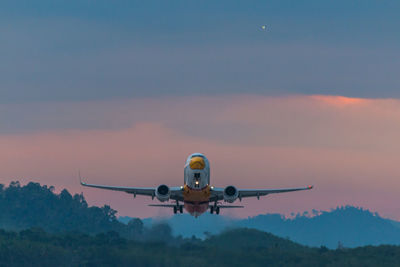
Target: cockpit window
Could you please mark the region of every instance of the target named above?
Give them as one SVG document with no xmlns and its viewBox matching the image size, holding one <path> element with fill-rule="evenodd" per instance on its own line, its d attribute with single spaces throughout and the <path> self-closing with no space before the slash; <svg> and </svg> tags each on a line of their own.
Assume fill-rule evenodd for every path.
<svg viewBox="0 0 400 267">
<path fill-rule="evenodd" d="M 204 158 L 204 156 L 200 154 L 195 154 L 191 156 L 191 158 L 198 157 Z"/>
</svg>

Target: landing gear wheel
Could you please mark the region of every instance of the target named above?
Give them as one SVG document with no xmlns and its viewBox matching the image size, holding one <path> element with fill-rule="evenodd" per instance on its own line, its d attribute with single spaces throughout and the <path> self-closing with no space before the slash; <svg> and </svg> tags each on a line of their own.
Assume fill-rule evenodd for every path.
<svg viewBox="0 0 400 267">
<path fill-rule="evenodd" d="M 183 205 L 179 206 L 179 210 L 182 215 L 183 211 L 183 206 L 181 206 Z"/>
<path fill-rule="evenodd" d="M 214 212 L 214 207 L 212 205 L 210 208 L 210 213 L 213 214 Z"/>
<path fill-rule="evenodd" d="M 174 205 L 173 210 L 174 214 L 178 213 L 177 212 L 177 207 L 175 206 Z"/>
<path fill-rule="evenodd" d="M 216 214 L 219 215 L 220 211 L 220 207 L 217 207 L 216 210 Z"/>
</svg>

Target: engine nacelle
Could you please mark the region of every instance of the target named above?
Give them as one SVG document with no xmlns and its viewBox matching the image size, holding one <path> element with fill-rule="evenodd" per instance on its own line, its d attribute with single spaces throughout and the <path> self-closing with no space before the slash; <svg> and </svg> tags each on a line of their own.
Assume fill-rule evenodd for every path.
<svg viewBox="0 0 400 267">
<path fill-rule="evenodd" d="M 170 190 L 168 186 L 163 184 L 159 186 L 158 186 L 155 192 L 155 195 L 159 201 L 164 202 L 164 201 L 168 201 L 170 197 Z"/>
<path fill-rule="evenodd" d="M 223 194 L 224 201 L 225 201 L 229 203 L 233 203 L 238 197 L 239 193 L 235 186 L 228 186 L 224 189 Z"/>
</svg>

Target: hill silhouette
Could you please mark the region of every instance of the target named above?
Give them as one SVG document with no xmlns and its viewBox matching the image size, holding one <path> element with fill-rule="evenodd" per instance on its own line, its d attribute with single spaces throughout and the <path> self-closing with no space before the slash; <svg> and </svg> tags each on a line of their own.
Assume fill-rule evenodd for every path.
<svg viewBox="0 0 400 267">
<path fill-rule="evenodd" d="M 201 220 L 206 221 L 213 217 L 212 223 L 224 222 L 224 230 L 217 234 L 203 233 L 204 238 L 173 236 L 174 229 L 167 224 L 132 218 L 123 223 L 117 220 L 115 211 L 108 206 L 98 207 L 89 207 L 81 194 L 71 195 L 66 189 L 56 194 L 53 187 L 32 183 L 22 186 L 17 182 L 12 182 L 8 187 L 0 186 L 0 228 L 8 230 L 0 230 L 0 266 L 163 266 L 264 266 L 266 263 L 271 266 L 394 266 L 400 262 L 400 247 L 387 245 L 362 247 L 351 249 L 341 246 L 333 251 L 324 246 L 314 247 L 302 245 L 293 241 L 296 238 L 301 238 L 313 227 L 316 234 L 310 238 L 319 241 L 323 231 L 342 231 L 340 227 L 358 226 L 361 232 L 344 231 L 343 234 L 351 236 L 349 240 L 357 235 L 362 242 L 366 242 L 362 234 L 369 229 L 375 237 L 380 234 L 386 238 L 397 229 L 396 222 L 380 218 L 377 214 L 351 207 L 340 208 L 330 212 L 322 213 L 310 218 L 305 215 L 299 215 L 292 219 L 286 219 L 279 215 L 263 215 L 243 220 L 232 220 L 223 217 L 206 215 Z M 291 232 L 295 238 L 283 238 L 264 231 L 270 229 L 286 234 L 297 229 L 298 233 Z M 263 227 L 263 231 L 246 228 L 233 229 L 247 224 L 252 227 Z M 171 217 L 182 222 L 187 221 L 189 217 L 179 215 Z M 188 224 L 195 230 L 194 224 Z M 331 224 L 335 221 L 339 226 Z M 347 223 L 351 219 L 352 224 Z"/>
<path fill-rule="evenodd" d="M 243 228 L 233 229 L 225 231 L 217 235 L 212 235 L 207 238 L 207 242 L 212 246 L 220 247 L 228 249 L 239 249 L 262 248 L 278 248 L 283 249 L 286 251 L 293 250 L 298 250 L 305 247 L 301 245 L 291 241 L 287 239 L 280 238 L 272 234 L 253 229 Z"/>
<path fill-rule="evenodd" d="M 339 207 L 333 210 L 320 212 L 314 211 L 314 214 L 298 214 L 292 218 L 287 218 L 280 214 L 270 214 L 260 215 L 243 219 L 237 219 L 221 216 L 205 214 L 196 219 L 186 214 L 179 215 L 168 218 L 160 219 L 149 218 L 142 220 L 145 225 L 152 225 L 152 223 L 161 221 L 170 225 L 172 229 L 173 234 L 177 236 L 189 237 L 193 235 L 202 238 L 206 237 L 205 233 L 210 234 L 218 234 L 226 229 L 239 228 L 251 228 L 271 233 L 284 238 L 289 238 L 294 241 L 305 245 L 318 247 L 321 246 L 326 246 L 330 248 L 336 248 L 340 242 L 344 247 L 356 247 L 360 246 L 388 244 L 396 245 L 400 245 L 400 223 L 389 219 L 382 218 L 377 214 L 361 208 L 347 206 L 345 207 Z M 129 217 L 123 217 L 119 219 L 124 222 L 130 219 Z"/>
<path fill-rule="evenodd" d="M 54 193 L 54 187 L 31 182 L 22 187 L 19 182 L 11 182 L 9 186 L 0 185 L 0 229 L 18 231 L 34 227 L 40 228 L 47 232 L 51 233 L 74 232 L 74 231 L 92 235 L 111 231 L 117 233 L 125 238 L 138 240 L 167 241 L 171 239 L 171 230 L 168 225 L 158 224 L 146 228 L 141 220 L 136 218 L 131 219 L 125 224 L 118 221 L 116 217 L 117 211 L 106 205 L 99 207 L 94 206 L 89 207 L 83 195 L 79 194 L 72 195 L 65 189 L 59 194 Z"/>
<path fill-rule="evenodd" d="M 15 230 L 19 230 L 34 227 L 39 227 L 49 232 L 66 231 L 81 231 L 87 233 L 97 233 L 111 230 L 120 232 L 127 226 L 122 224 L 115 218 L 116 211 L 107 206 L 100 207 L 89 207 L 82 194 L 76 194 L 73 196 L 65 189 L 59 194 L 54 193 L 54 187 L 41 186 L 40 184 L 31 182 L 22 187 L 18 182 L 11 182 L 8 187 L 0 186 L 0 227 L 4 229 Z"/>
<path fill-rule="evenodd" d="M 159 221 L 152 219 L 124 218 L 124 224 L 116 218 L 117 211 L 106 205 L 102 207 L 89 207 L 82 194 L 71 195 L 65 188 L 58 194 L 54 193 L 54 188 L 31 182 L 22 187 L 18 182 L 13 182 L 7 187 L 0 185 L 0 229 L 18 231 L 37 226 L 47 232 L 55 233 L 76 231 L 92 235 L 112 231 L 127 239 L 160 241 L 161 240 L 171 240 L 171 236 L 187 238 L 194 236 L 205 238 L 229 229 L 240 228 L 249 228 L 271 233 L 307 246 L 336 248 L 340 242 L 344 247 L 355 247 L 369 245 L 391 244 L 396 245 L 400 244 L 400 228 L 398 222 L 382 218 L 377 214 L 360 208 L 350 207 L 341 207 L 328 212 L 314 212 L 313 217 L 306 213 L 299 214 L 292 218 L 287 218 L 278 214 L 268 214 L 242 219 L 232 219 L 227 217 L 205 214 L 196 219 L 186 214 L 174 216 L 168 219 Z"/>
</svg>

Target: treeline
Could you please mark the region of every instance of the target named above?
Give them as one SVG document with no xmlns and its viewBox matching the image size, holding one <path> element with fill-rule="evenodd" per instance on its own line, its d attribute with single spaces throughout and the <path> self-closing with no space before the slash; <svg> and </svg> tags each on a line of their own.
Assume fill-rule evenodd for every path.
<svg viewBox="0 0 400 267">
<path fill-rule="evenodd" d="M 160 223 L 146 229 L 140 219 L 132 219 L 126 225 L 116 220 L 116 211 L 107 206 L 99 207 L 88 207 L 83 195 L 77 194 L 72 196 L 66 189 L 59 194 L 54 193 L 54 188 L 32 183 L 22 186 L 17 182 L 12 182 L 8 187 L 0 186 L 0 228 L 8 230 L 0 230 L 0 266 L 166 266 L 324 266 L 396 266 L 400 261 L 400 246 L 363 247 L 352 249 L 340 248 L 332 251 L 325 247 L 313 248 L 301 245 L 286 239 L 277 237 L 271 234 L 257 230 L 243 229 L 230 230 L 217 235 L 207 234 L 205 239 L 173 237 L 170 225 Z"/>
<path fill-rule="evenodd" d="M 324 247 L 318 248 L 305 247 L 260 231 L 245 229 L 230 230 L 219 235 L 209 237 L 204 241 L 197 239 L 185 239 L 175 243 L 134 241 L 121 238 L 117 232 L 110 232 L 94 235 L 90 235 L 78 233 L 50 234 L 40 229 L 35 228 L 22 231 L 18 233 L 0 230 L 0 266 L 397 266 L 400 261 L 400 247 L 394 246 L 365 247 L 353 249 L 344 249 L 330 250 Z"/>
<path fill-rule="evenodd" d="M 8 188 L 0 184 L 0 229 L 18 231 L 34 227 L 37 227 L 47 232 L 52 233 L 72 232 L 74 231 L 89 234 L 94 234 L 112 231 L 117 233 L 127 239 L 144 240 L 168 240 L 171 236 L 171 231 L 170 227 L 160 224 L 150 228 L 145 228 L 142 221 L 137 218 L 133 218 L 126 224 L 119 222 L 116 217 L 117 211 L 106 205 L 102 207 L 93 206 L 89 207 L 83 195 L 79 194 L 72 195 L 65 189 L 59 194 L 54 193 L 54 187 L 42 186 L 38 183 L 31 182 L 22 187 L 19 182 L 11 182 Z"/>
</svg>

